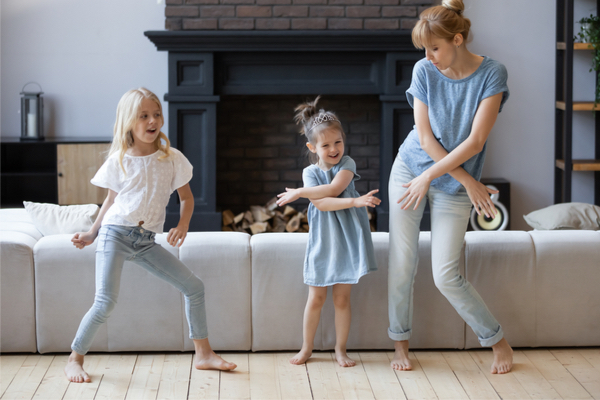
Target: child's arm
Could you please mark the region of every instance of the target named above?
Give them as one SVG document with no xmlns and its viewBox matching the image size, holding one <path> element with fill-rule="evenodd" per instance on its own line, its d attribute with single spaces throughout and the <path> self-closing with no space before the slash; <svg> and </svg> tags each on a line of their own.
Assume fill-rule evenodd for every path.
<svg viewBox="0 0 600 400">
<path fill-rule="evenodd" d="M 286 192 L 279 194 L 277 204 L 279 207 L 297 200 L 301 198 L 318 199 L 333 197 L 334 198 L 340 195 L 352 181 L 354 177 L 354 172 L 347 170 L 341 170 L 336 175 L 330 184 L 299 188 L 286 188 Z"/>
<path fill-rule="evenodd" d="M 114 203 L 114 200 L 118 193 L 108 188 L 108 193 L 103 203 L 96 219 L 94 223 L 88 232 L 76 232 L 71 240 L 75 247 L 82 249 L 86 246 L 92 244 L 96 237 L 101 226 L 101 224 L 105 214 Z"/>
<path fill-rule="evenodd" d="M 344 198 L 330 197 L 318 199 L 310 199 L 317 209 L 321 211 L 334 211 L 346 209 L 354 207 L 358 208 L 367 206 L 373 208 L 381 203 L 380 199 L 373 195 L 378 192 L 378 188 L 358 198 Z"/>
<path fill-rule="evenodd" d="M 183 243 L 189 229 L 189 225 L 194 209 L 194 199 L 189 183 L 177 189 L 180 200 L 180 219 L 177 227 L 170 229 L 167 238 L 167 242 L 173 246 L 177 246 L 180 247 Z"/>
</svg>

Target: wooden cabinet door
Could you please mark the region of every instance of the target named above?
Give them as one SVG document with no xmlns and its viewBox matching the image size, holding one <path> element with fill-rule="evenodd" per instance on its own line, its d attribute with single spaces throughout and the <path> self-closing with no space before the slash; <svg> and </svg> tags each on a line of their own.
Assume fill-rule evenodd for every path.
<svg viewBox="0 0 600 400">
<path fill-rule="evenodd" d="M 85 204 L 102 204 L 107 194 L 107 189 L 97 187 L 91 184 L 90 181 L 100 167 L 105 161 L 110 145 L 109 143 L 88 143 L 86 144 L 57 144 L 58 197 L 58 203 L 62 205 Z"/>
</svg>

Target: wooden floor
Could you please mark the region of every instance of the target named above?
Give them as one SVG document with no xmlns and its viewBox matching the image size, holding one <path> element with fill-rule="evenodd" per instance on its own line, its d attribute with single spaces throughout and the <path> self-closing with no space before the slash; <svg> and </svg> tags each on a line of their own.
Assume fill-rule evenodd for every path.
<svg viewBox="0 0 600 400">
<path fill-rule="evenodd" d="M 488 399 L 600 399 L 600 348 L 575 349 L 515 350 L 513 373 L 503 375 L 493 375 L 488 372 L 492 357 L 491 351 L 415 351 L 411 353 L 414 371 L 394 372 L 389 366 L 392 352 L 361 352 L 348 354 L 358 363 L 354 368 L 342 368 L 337 365 L 329 352 L 317 352 L 307 364 L 300 366 L 289 365 L 290 353 L 227 353 L 222 356 L 238 365 L 236 372 L 198 371 L 192 368 L 192 353 L 91 354 L 86 357 L 86 368 L 92 378 L 92 384 L 70 384 L 62 374 L 68 355 L 5 355 L 0 357 L 1 367 L 0 392 L 3 399 L 258 399 Z"/>
</svg>

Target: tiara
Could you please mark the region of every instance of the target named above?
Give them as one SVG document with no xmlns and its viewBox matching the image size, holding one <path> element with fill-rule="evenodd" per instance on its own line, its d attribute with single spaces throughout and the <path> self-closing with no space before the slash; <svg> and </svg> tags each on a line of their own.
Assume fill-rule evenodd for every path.
<svg viewBox="0 0 600 400">
<path fill-rule="evenodd" d="M 340 122 L 336 118 L 328 114 L 324 113 L 320 113 L 320 114 L 316 116 L 313 122 L 313 124 L 309 130 L 310 131 L 317 126 L 325 122 L 333 121 Z"/>
</svg>

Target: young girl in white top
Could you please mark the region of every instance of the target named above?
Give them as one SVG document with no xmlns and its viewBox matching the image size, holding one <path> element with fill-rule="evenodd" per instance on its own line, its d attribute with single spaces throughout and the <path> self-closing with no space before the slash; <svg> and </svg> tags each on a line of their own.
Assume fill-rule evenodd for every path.
<svg viewBox="0 0 600 400">
<path fill-rule="evenodd" d="M 335 311 L 336 344 L 335 349 L 336 359 L 341 367 L 352 367 L 356 363 L 346 355 L 346 345 L 351 321 L 350 298 L 351 285 L 357 283 L 362 276 L 377 269 L 375 259 L 366 206 L 375 207 L 381 201 L 373 195 L 378 191 L 374 190 L 363 196 L 359 195 L 354 186 L 354 181 L 359 179 L 354 161 L 344 154 L 345 135 L 339 119 L 331 112 L 317 109 L 318 96 L 313 103 L 302 104 L 296 108 L 297 113 L 295 119 L 302 127 L 301 133 L 307 137 L 307 146 L 315 163 L 303 170 L 303 188 L 295 189 L 286 188 L 286 192 L 280 194 L 278 204 L 281 206 L 294 201 L 301 197 L 310 199 L 308 218 L 310 228 L 304 266 L 304 283 L 309 285 L 309 295 L 305 309 L 303 325 L 303 343 L 301 351 L 289 360 L 293 364 L 303 364 L 311 356 L 321 311 L 327 296 L 327 287 L 332 286 Z"/>
<path fill-rule="evenodd" d="M 91 181 L 94 185 L 108 189 L 108 194 L 90 231 L 76 233 L 72 239 L 73 244 L 81 250 L 99 237 L 96 252 L 96 293 L 94 303 L 82 320 L 72 345 L 72 351 L 65 369 L 66 376 L 72 382 L 91 382 L 90 378 L 83 368 L 84 356 L 88 351 L 99 328 L 107 319 L 115 306 L 119 292 L 121 272 L 125 261 L 135 262 L 153 274 L 170 283 L 184 294 L 186 314 L 195 348 L 194 366 L 198 369 L 232 370 L 237 366 L 223 360 L 212 351 L 208 341 L 204 297 L 204 284 L 182 262 L 154 241 L 157 232 L 162 232 L 165 218 L 165 209 L 171 193 L 177 189 L 181 203 L 180 222 L 168 232 L 167 241 L 171 246 L 181 246 L 186 237 L 194 206 L 194 200 L 189 184 L 192 174 L 192 166 L 182 153 L 170 146 L 168 138 L 160 131 L 164 123 L 161 104 L 156 95 L 144 88 L 138 88 L 125 93 L 118 104 L 114 135 L 109 157 Z"/>
</svg>

